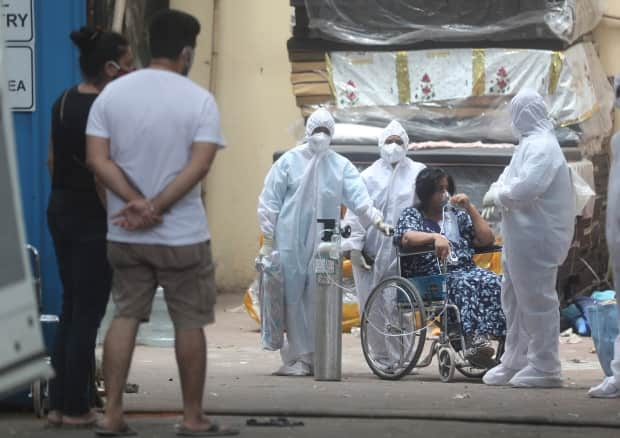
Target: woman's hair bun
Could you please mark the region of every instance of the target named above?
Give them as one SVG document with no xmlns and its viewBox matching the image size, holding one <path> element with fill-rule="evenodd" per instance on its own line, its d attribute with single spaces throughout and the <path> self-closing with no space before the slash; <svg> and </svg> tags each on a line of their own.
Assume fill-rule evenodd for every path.
<svg viewBox="0 0 620 438">
<path fill-rule="evenodd" d="M 91 50 L 95 47 L 98 36 L 101 34 L 101 30 L 95 28 L 89 27 L 83 27 L 78 30 L 71 32 L 70 37 L 76 46 L 83 52 L 87 52 Z"/>
</svg>

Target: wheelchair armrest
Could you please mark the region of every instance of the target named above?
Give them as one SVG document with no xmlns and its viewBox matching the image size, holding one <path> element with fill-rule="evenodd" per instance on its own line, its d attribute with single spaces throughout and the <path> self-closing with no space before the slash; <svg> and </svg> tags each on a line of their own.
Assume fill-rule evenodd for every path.
<svg viewBox="0 0 620 438">
<path fill-rule="evenodd" d="M 431 253 L 435 253 L 435 246 L 433 242 L 432 244 L 422 245 L 413 247 L 409 247 L 405 249 L 399 248 L 398 256 L 403 257 Z"/>
<path fill-rule="evenodd" d="M 503 247 L 500 245 L 492 245 L 486 247 L 474 248 L 475 255 L 476 254 L 488 254 L 490 253 L 501 252 Z"/>
</svg>

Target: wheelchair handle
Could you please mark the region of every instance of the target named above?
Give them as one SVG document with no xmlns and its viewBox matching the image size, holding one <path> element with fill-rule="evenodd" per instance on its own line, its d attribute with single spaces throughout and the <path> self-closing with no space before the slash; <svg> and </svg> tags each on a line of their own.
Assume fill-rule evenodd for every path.
<svg viewBox="0 0 620 438">
<path fill-rule="evenodd" d="M 341 231 L 340 233 L 341 237 L 345 238 L 345 239 L 350 237 L 351 235 L 352 229 L 350 225 L 346 225 Z"/>
<path fill-rule="evenodd" d="M 499 245 L 492 245 L 486 247 L 474 248 L 475 255 L 476 254 L 486 254 L 500 252 L 503 250 L 503 246 Z"/>
<path fill-rule="evenodd" d="M 405 250 L 399 250 L 398 255 L 403 257 L 431 253 L 435 251 L 435 247 L 434 242 L 430 244 L 417 246 L 408 248 Z M 484 247 L 474 248 L 474 254 L 487 254 L 492 253 L 501 252 L 504 246 L 498 245 L 493 245 Z"/>
</svg>

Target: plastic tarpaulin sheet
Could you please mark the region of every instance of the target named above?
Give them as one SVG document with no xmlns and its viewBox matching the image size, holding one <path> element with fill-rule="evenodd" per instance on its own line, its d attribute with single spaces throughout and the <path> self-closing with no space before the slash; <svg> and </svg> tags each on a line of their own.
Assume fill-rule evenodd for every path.
<svg viewBox="0 0 620 438">
<path fill-rule="evenodd" d="M 279 256 L 278 252 L 273 252 L 271 256 L 259 257 L 256 261 L 256 267 L 259 274 L 259 295 L 261 322 L 261 342 L 264 349 L 272 351 L 278 350 L 282 347 L 284 338 L 285 314 L 284 309 L 285 299 L 282 268 L 279 260 Z"/>
<path fill-rule="evenodd" d="M 371 8 L 367 0 L 306 0 L 305 4 L 312 36 L 342 42 L 365 45 L 404 45 L 427 41 L 478 41 L 482 40 L 503 41 L 538 39 L 552 39 L 572 43 L 593 29 L 603 17 L 604 0 L 374 0 Z"/>
<path fill-rule="evenodd" d="M 540 50 L 516 49 L 451 49 L 402 52 L 331 52 L 326 61 L 334 100 L 330 109 L 339 123 L 350 123 L 384 127 L 390 120 L 397 119 L 404 125 L 413 140 L 445 140 L 462 141 L 517 142 L 511 133 L 508 106 L 511 99 L 521 88 L 534 88 L 546 97 L 560 143 L 574 145 L 599 141 L 610 134 L 612 126 L 613 91 L 592 44 L 580 43 L 563 52 Z"/>
<path fill-rule="evenodd" d="M 586 308 L 586 313 L 588 321 L 591 327 L 591 332 L 599 361 L 607 377 L 613 375 L 610 364 L 614 357 L 614 344 L 619 331 L 618 322 L 618 310 L 616 302 L 606 304 L 596 304 Z"/>
</svg>

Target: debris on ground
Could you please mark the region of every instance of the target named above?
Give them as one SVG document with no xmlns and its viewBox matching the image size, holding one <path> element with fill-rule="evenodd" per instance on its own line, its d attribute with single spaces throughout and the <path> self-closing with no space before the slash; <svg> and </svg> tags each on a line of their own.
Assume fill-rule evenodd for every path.
<svg viewBox="0 0 620 438">
<path fill-rule="evenodd" d="M 304 426 L 304 421 L 292 421 L 283 417 L 278 418 L 271 418 L 264 420 L 260 420 L 253 418 L 248 419 L 246 422 L 246 426 L 256 426 L 279 427 L 287 427 Z"/>
<path fill-rule="evenodd" d="M 229 308 L 225 308 L 224 312 L 225 311 L 227 313 L 243 313 L 245 312 L 245 308 L 244 305 L 240 305 L 240 306 Z"/>
<path fill-rule="evenodd" d="M 569 337 L 573 335 L 574 333 L 572 328 L 570 328 L 560 333 L 560 337 Z"/>
<path fill-rule="evenodd" d="M 573 329 L 571 328 L 570 328 L 560 333 L 560 343 L 567 344 L 575 344 L 580 343 L 582 342 L 582 338 L 578 334 L 574 333 Z"/>
<path fill-rule="evenodd" d="M 453 398 L 455 400 L 469 399 L 471 398 L 471 394 L 469 393 L 458 393 L 460 394 L 456 394 Z"/>
<path fill-rule="evenodd" d="M 139 391 L 139 386 L 138 384 L 128 383 L 125 386 L 125 390 L 124 392 L 128 394 L 137 394 Z"/>
</svg>

